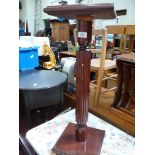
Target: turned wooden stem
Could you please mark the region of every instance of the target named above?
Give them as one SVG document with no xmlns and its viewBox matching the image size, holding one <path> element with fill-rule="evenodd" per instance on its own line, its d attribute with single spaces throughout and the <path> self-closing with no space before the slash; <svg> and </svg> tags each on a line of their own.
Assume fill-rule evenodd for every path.
<svg viewBox="0 0 155 155">
<path fill-rule="evenodd" d="M 77 27 L 78 32 L 77 32 L 79 48 L 79 51 L 77 51 L 77 55 L 76 60 L 77 64 L 76 75 L 76 121 L 77 123 L 75 133 L 77 142 L 78 141 L 84 141 L 86 140 L 87 130 L 87 125 L 86 125 L 88 118 L 88 113 L 89 97 L 89 93 L 90 73 L 90 63 L 91 55 L 90 51 L 87 51 L 86 49 L 89 44 L 91 40 L 92 32 L 92 23 L 93 17 L 91 16 L 78 16 L 77 18 L 78 22 Z"/>
</svg>

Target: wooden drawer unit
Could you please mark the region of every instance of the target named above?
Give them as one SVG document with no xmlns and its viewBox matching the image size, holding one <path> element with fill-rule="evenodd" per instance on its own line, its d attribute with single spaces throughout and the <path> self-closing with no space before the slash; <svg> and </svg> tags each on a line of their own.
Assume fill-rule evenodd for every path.
<svg viewBox="0 0 155 155">
<path fill-rule="evenodd" d="M 56 40 L 65 41 L 69 40 L 69 32 L 70 28 L 69 23 L 57 22 L 52 22 L 51 25 L 51 29 L 52 33 L 51 31 L 52 37 Z"/>
</svg>

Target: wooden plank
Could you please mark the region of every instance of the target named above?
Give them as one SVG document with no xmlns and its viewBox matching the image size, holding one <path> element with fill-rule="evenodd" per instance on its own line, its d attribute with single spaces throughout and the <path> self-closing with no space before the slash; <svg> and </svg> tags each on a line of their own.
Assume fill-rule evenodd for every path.
<svg viewBox="0 0 155 155">
<path fill-rule="evenodd" d="M 135 125 L 135 118 L 130 115 L 127 114 L 115 108 L 111 107 L 110 110 L 112 113 L 116 115 L 122 119 L 131 123 L 131 124 Z"/>
<path fill-rule="evenodd" d="M 121 107 L 119 107 L 119 111 L 120 110 L 125 113 L 126 113 L 134 117 L 135 117 L 135 112 L 129 110 Z"/>
</svg>

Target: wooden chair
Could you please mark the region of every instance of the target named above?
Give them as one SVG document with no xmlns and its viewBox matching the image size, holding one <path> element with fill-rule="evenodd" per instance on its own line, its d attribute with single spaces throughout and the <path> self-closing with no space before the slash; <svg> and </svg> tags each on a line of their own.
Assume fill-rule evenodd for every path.
<svg viewBox="0 0 155 155">
<path fill-rule="evenodd" d="M 126 52 L 130 52 L 134 51 L 135 36 L 135 25 L 126 25 L 125 27 L 125 31 L 124 35 L 125 33 L 124 38 L 124 47 L 122 48 L 124 48 Z"/>
<path fill-rule="evenodd" d="M 135 125 L 135 53 L 131 52 L 129 53 L 120 55 L 117 60 L 116 62 L 118 75 L 117 90 L 115 93 L 114 99 L 110 109 L 112 113 L 113 113 L 124 120 L 134 125 Z"/>
<path fill-rule="evenodd" d="M 113 78 L 117 76 L 117 74 L 111 74 L 113 75 L 107 74 L 106 73 L 106 72 L 111 70 L 112 69 L 116 69 L 116 61 L 105 59 L 107 43 L 107 30 L 105 29 L 97 29 L 92 31 L 92 35 L 101 35 L 102 37 L 102 45 L 101 49 L 90 49 L 90 50 L 93 54 L 95 53 L 100 54 L 100 57 L 98 58 L 91 59 L 90 71 L 93 72 L 95 72 L 96 76 L 96 83 L 95 85 L 93 80 L 91 83 L 91 86 L 92 84 L 95 88 L 94 99 L 94 105 L 96 106 L 99 101 L 99 99 L 101 91 L 102 84 L 103 80 L 107 80 Z M 78 30 L 74 29 L 74 33 L 75 45 L 78 46 L 77 41 L 77 31 Z M 115 87 L 108 89 L 104 88 L 104 92 L 107 92 L 116 89 L 116 87 Z"/>
<path fill-rule="evenodd" d="M 106 71 L 117 68 L 116 67 L 116 62 L 112 60 L 105 59 L 106 55 L 107 39 L 107 29 L 103 29 L 99 30 L 93 30 L 92 33 L 94 35 L 99 35 L 99 33 L 102 37 L 102 45 L 101 49 L 91 49 L 91 52 L 95 52 L 100 53 L 100 58 L 91 59 L 91 71 L 95 71 L 97 76 L 96 79 L 97 80 L 96 83 L 95 87 L 94 98 L 94 106 L 96 106 L 98 104 L 101 92 L 102 84 L 102 82 L 103 80 L 107 80 L 112 78 L 117 77 L 117 74 L 110 74 L 112 75 L 106 74 Z M 104 88 L 103 91 L 103 92 L 107 92 L 116 89 L 116 87 L 115 87 L 108 89 Z"/>
</svg>

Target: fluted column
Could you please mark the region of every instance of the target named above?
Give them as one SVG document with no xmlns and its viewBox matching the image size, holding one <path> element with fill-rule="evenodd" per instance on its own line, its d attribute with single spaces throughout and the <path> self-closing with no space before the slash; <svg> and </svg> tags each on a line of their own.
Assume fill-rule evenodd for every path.
<svg viewBox="0 0 155 155">
<path fill-rule="evenodd" d="M 78 37 L 79 51 L 77 51 L 77 58 L 76 79 L 76 122 L 77 122 L 76 129 L 76 140 L 79 141 L 85 141 L 87 136 L 87 125 L 86 125 L 88 118 L 88 112 L 89 98 L 89 94 L 90 74 L 90 63 L 91 55 L 90 51 L 86 50 L 86 49 L 89 44 L 91 40 L 92 32 L 92 24 L 93 16 L 78 16 L 77 19 L 77 27 L 78 33 L 77 35 Z"/>
</svg>

